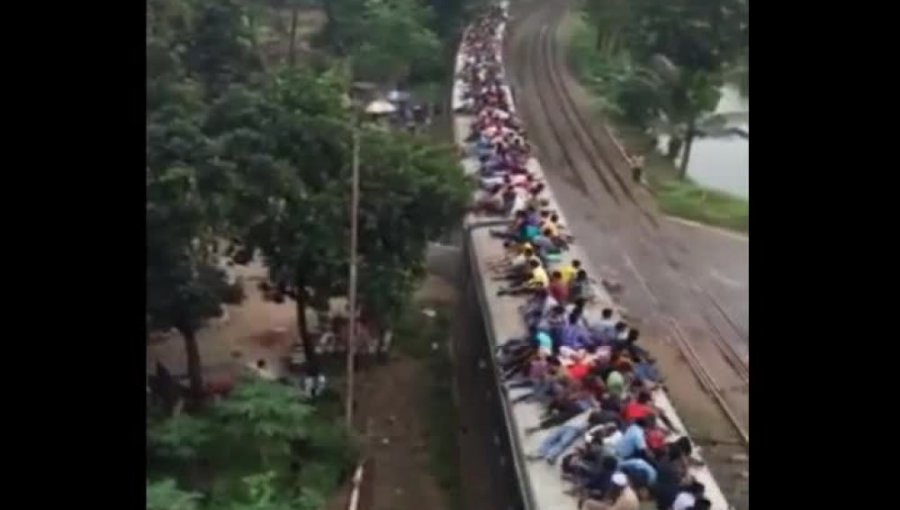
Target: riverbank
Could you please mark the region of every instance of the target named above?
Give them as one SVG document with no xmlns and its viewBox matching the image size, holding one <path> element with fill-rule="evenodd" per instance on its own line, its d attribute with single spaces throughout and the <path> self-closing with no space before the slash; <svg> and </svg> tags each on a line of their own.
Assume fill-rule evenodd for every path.
<svg viewBox="0 0 900 510">
<path fill-rule="evenodd" d="M 645 181 L 665 214 L 744 233 L 749 232 L 749 200 L 734 195 L 702 186 L 687 177 L 680 180 L 675 164 L 658 152 L 656 141 L 653 137 L 626 122 L 607 98 L 606 82 L 600 77 L 609 76 L 616 63 L 602 61 L 595 48 L 596 33 L 594 28 L 584 21 L 576 10 L 568 14 L 564 22 L 565 32 L 568 36 L 568 60 L 574 75 L 591 96 L 593 103 L 593 113 L 611 126 L 619 140 L 628 151 L 645 155 Z"/>
</svg>

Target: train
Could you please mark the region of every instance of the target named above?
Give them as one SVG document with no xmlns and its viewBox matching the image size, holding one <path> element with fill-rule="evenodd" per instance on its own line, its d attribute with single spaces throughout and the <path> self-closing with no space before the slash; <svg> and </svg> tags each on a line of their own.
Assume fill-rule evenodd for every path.
<svg viewBox="0 0 900 510">
<path fill-rule="evenodd" d="M 503 485 L 503 494 L 494 507 L 512 510 L 570 510 L 578 507 L 576 497 L 566 493 L 566 486 L 557 467 L 526 461 L 526 453 L 534 451 L 549 431 L 526 435 L 525 428 L 539 421 L 541 410 L 537 404 L 510 405 L 515 391 L 503 388 L 501 371 L 493 354 L 506 339 L 525 336 L 526 332 L 518 309 L 522 299 L 496 296 L 500 285 L 490 277 L 488 262 L 503 256 L 504 247 L 489 231 L 509 223 L 509 219 L 488 219 L 470 214 L 464 222 L 463 249 L 463 300 L 469 308 L 467 316 L 478 318 L 470 321 L 483 330 L 468 334 L 465 341 L 485 343 L 479 349 L 488 365 L 484 384 L 491 415 L 495 416 L 500 430 L 491 440 L 497 462 L 493 469 L 493 483 Z M 467 57 L 461 45 L 457 55 L 452 100 L 454 139 L 459 147 L 466 148 L 472 117 L 464 108 L 463 83 L 458 78 Z M 727 510 L 731 508 L 708 468 L 700 466 L 691 469 L 694 477 L 706 486 L 706 497 L 711 501 L 713 510 Z M 653 396 L 654 404 L 666 413 L 679 435 L 688 436 L 687 431 L 664 391 L 656 391 Z M 599 310 L 606 307 L 617 309 L 616 303 L 602 286 L 595 287 L 596 304 L 586 310 L 585 317 L 590 320 L 599 318 Z M 579 259 L 591 275 L 596 273 L 589 259 L 576 242 L 566 252 L 566 258 Z M 475 156 L 466 156 L 463 149 L 460 164 L 467 175 L 477 174 L 479 164 Z M 560 216 L 561 223 L 566 224 L 566 219 L 548 185 L 543 192 L 550 209 L 554 209 Z M 502 42 L 506 29 L 506 22 L 500 22 L 496 29 L 498 59 L 502 65 Z M 531 156 L 526 167 L 534 175 L 543 179 L 544 172 L 538 160 Z M 511 111 L 515 112 L 514 94 L 507 83 L 503 86 Z M 508 13 L 508 2 L 500 2 L 501 9 Z"/>
</svg>

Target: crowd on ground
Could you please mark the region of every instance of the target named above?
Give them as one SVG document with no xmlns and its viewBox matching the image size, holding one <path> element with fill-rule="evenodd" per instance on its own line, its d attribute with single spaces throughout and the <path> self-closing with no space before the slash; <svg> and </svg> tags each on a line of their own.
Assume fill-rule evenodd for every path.
<svg viewBox="0 0 900 510">
<path fill-rule="evenodd" d="M 501 64 L 501 26 L 507 19 L 505 8 L 492 7 L 470 26 L 463 39 L 463 63 L 460 75 L 463 105 L 456 111 L 474 117 L 465 150 L 479 160 L 476 178 L 480 187 L 472 213 L 510 218 L 509 227 L 491 232 L 504 245 L 505 255 L 488 263 L 494 279 L 506 282 L 497 295 L 525 296 L 527 301 L 519 308 L 528 336 L 503 342 L 496 354 L 507 391 L 526 388 L 525 394 L 511 399 L 512 406 L 526 402 L 541 403 L 545 411 L 540 421 L 527 429 L 526 434 L 553 429 L 536 450 L 526 457 L 532 462 L 542 461 L 560 466 L 562 478 L 572 484 L 569 493 L 577 498 L 579 510 L 638 510 L 641 500 L 653 499 L 660 510 L 709 510 L 710 502 L 704 495 L 704 486 L 692 477 L 688 468 L 699 461 L 693 457 L 690 439 L 678 435 L 666 415 L 653 404 L 652 393 L 663 386 L 653 358 L 638 343 L 640 331 L 615 317 L 612 308 L 603 308 L 598 321 L 587 320 L 585 309 L 594 305 L 593 282 L 579 260 L 568 260 L 567 252 L 572 239 L 544 196 L 545 188 L 538 175 L 528 169 L 531 150 L 523 125 L 515 113 Z"/>
</svg>

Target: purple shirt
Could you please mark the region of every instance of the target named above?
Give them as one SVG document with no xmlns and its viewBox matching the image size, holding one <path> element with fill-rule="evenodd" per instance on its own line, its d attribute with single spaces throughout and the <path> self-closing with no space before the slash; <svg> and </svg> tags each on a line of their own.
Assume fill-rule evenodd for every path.
<svg viewBox="0 0 900 510">
<path fill-rule="evenodd" d="M 585 341 L 587 336 L 584 328 L 576 324 L 566 324 L 562 329 L 560 336 L 561 345 L 577 350 L 585 345 Z"/>
</svg>

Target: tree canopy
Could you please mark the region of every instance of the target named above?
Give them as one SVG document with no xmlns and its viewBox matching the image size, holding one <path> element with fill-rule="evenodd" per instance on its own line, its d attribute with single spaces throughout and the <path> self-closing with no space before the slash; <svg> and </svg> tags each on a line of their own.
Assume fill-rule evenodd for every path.
<svg viewBox="0 0 900 510">
<path fill-rule="evenodd" d="M 691 142 L 698 129 L 698 125 L 715 110 L 725 77 L 734 77 L 745 83 L 747 66 L 742 64 L 748 51 L 748 0 L 677 0 L 664 2 L 609 0 L 585 0 L 585 10 L 597 33 L 596 47 L 601 57 L 611 62 L 618 62 L 617 72 L 610 79 L 614 102 L 628 118 L 639 125 L 670 137 L 669 155 L 674 158 L 684 145 L 684 155 L 681 164 L 683 174 L 687 166 Z"/>
<path fill-rule="evenodd" d="M 196 333 L 227 304 L 241 300 L 241 286 L 229 283 L 225 261 L 244 263 L 260 253 L 280 294 L 297 300 L 298 326 L 309 353 L 310 344 L 304 321 L 306 308 L 348 293 L 351 162 L 356 138 L 360 157 L 359 297 L 364 316 L 379 328 L 389 327 L 422 276 L 426 245 L 458 225 L 471 193 L 452 149 L 406 134 L 386 132 L 360 121 L 347 100 L 349 83 L 366 71 L 384 80 L 405 78 L 415 67 L 436 58 L 439 48 L 430 7 L 416 0 L 337 0 L 323 4 L 335 21 L 351 62 L 378 62 L 370 71 L 336 58 L 319 70 L 301 66 L 263 66 L 255 40 L 259 9 L 295 8 L 303 3 L 273 0 L 255 4 L 238 0 L 149 0 L 147 4 L 147 125 L 146 184 L 148 332 L 176 329 L 183 336 L 193 402 L 204 403 L 203 367 Z M 317 508 L 346 469 L 353 454 L 345 429 L 299 398 L 294 388 L 258 381 L 242 381 L 224 400 L 187 407 L 190 413 L 153 421 L 148 428 L 148 509 L 187 510 L 312 509 Z M 362 33 L 354 23 L 368 24 Z"/>
</svg>

